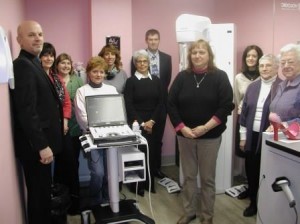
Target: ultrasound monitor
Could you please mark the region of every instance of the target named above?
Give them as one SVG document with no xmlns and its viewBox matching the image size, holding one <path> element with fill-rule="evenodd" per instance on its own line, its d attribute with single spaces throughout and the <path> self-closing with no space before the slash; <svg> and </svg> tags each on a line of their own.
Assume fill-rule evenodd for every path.
<svg viewBox="0 0 300 224">
<path fill-rule="evenodd" d="M 125 104 L 124 99 L 122 94 L 117 94 L 113 95 L 102 95 L 86 96 L 86 105 L 87 111 L 88 127 L 110 126 L 117 125 L 122 125 L 127 124 Z"/>
</svg>

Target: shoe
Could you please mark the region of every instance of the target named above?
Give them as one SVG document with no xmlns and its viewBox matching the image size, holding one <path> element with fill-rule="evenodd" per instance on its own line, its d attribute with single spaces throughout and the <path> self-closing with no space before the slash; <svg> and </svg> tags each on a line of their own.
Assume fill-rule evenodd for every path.
<svg viewBox="0 0 300 224">
<path fill-rule="evenodd" d="M 201 224 L 213 224 L 213 218 L 210 218 L 206 220 L 202 219 L 204 220 L 201 220 Z"/>
<path fill-rule="evenodd" d="M 177 224 L 187 224 L 191 222 L 192 220 L 196 218 L 196 215 L 190 216 L 185 215 L 181 216 L 182 217 L 178 220 Z"/>
<path fill-rule="evenodd" d="M 73 195 L 71 195 L 71 204 L 67 211 L 67 214 L 72 216 L 80 214 L 80 201 L 79 196 Z"/>
<path fill-rule="evenodd" d="M 282 122 L 280 117 L 275 113 L 270 113 L 269 118 L 269 120 L 273 127 L 274 137 L 274 141 L 278 141 L 278 131 L 281 130 L 286 137 L 291 140 L 299 140 L 300 138 L 300 126 L 298 122 L 293 122 L 286 127 L 285 126 Z"/>
<path fill-rule="evenodd" d="M 256 205 L 251 203 L 250 206 L 245 209 L 243 213 L 243 216 L 248 217 L 249 217 L 253 216 L 257 214 L 257 207 Z"/>
<path fill-rule="evenodd" d="M 142 183 L 138 186 L 137 193 L 136 190 L 136 183 L 129 183 L 127 186 L 130 192 L 134 194 L 136 194 L 136 192 L 139 196 L 144 197 L 144 185 Z"/>
<path fill-rule="evenodd" d="M 211 221 L 202 221 L 201 224 L 213 224 L 213 222 Z"/>
<path fill-rule="evenodd" d="M 156 177 L 160 179 L 167 177 L 167 175 L 166 175 L 162 172 L 159 170 L 157 170 L 154 175 Z"/>
<path fill-rule="evenodd" d="M 237 196 L 237 198 L 241 200 L 245 199 L 249 197 L 249 192 L 250 191 L 246 190 L 244 191 Z"/>
<path fill-rule="evenodd" d="M 144 189 L 138 189 L 138 190 L 137 194 L 142 197 L 144 197 Z"/>
</svg>

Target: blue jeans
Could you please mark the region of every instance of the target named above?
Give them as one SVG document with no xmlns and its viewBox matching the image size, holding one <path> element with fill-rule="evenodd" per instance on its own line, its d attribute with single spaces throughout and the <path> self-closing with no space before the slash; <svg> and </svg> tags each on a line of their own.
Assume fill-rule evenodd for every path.
<svg viewBox="0 0 300 224">
<path fill-rule="evenodd" d="M 94 149 L 96 150 L 91 150 L 90 155 L 88 157 L 88 166 L 90 170 L 90 176 L 91 176 L 89 189 L 90 199 L 90 204 L 91 206 L 98 205 L 108 200 L 108 190 L 106 166 L 106 150 L 104 149 Z"/>
</svg>

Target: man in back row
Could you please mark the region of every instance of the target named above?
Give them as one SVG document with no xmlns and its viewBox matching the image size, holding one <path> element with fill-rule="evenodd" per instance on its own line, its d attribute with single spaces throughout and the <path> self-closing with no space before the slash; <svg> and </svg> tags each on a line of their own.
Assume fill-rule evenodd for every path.
<svg viewBox="0 0 300 224">
<path fill-rule="evenodd" d="M 157 167 L 152 169 L 155 170 L 154 177 L 162 178 L 166 176 L 160 171 L 161 165 L 162 138 L 163 138 L 166 120 L 167 115 L 166 110 L 166 104 L 168 92 L 168 88 L 171 80 L 172 70 L 172 63 L 171 56 L 163 52 L 158 50 L 159 45 L 160 41 L 160 34 L 158 30 L 153 29 L 149 29 L 145 35 L 145 39 L 147 46 L 147 51 L 150 59 L 150 63 L 149 67 L 151 75 L 155 75 L 159 77 L 162 85 L 164 101 L 164 105 L 163 109 L 162 114 L 159 121 L 155 121 L 155 125 L 157 125 L 158 132 L 158 137 L 157 141 L 158 141 L 159 148 L 155 150 L 155 158 L 157 158 Z M 136 70 L 136 69 L 132 61 L 131 68 L 131 76 L 133 76 Z"/>
</svg>

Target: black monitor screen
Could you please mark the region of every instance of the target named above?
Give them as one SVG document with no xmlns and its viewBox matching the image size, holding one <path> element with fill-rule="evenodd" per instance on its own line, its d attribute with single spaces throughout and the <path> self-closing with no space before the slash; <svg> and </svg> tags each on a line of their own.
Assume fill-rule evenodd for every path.
<svg viewBox="0 0 300 224">
<path fill-rule="evenodd" d="M 89 127 L 101 126 L 114 125 L 119 125 L 126 124 L 126 113 L 123 95 L 119 94 L 115 94 L 117 95 L 103 95 L 87 96 L 86 99 L 86 104 L 88 123 Z"/>
</svg>

